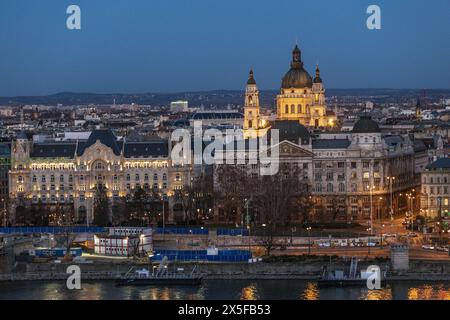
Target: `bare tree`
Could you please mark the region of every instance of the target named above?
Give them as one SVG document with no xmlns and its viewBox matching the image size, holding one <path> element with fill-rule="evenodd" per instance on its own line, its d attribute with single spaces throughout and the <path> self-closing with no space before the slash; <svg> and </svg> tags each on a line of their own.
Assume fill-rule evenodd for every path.
<svg viewBox="0 0 450 320">
<path fill-rule="evenodd" d="M 252 179 L 244 169 L 233 165 L 221 165 L 217 167 L 216 171 L 218 187 L 218 195 L 216 199 L 221 205 L 224 211 L 225 217 L 225 222 L 230 223 L 237 223 L 239 222 L 237 214 L 242 212 L 245 200 L 249 198 L 252 193 L 252 189 L 258 182 Z"/>
<path fill-rule="evenodd" d="M 309 186 L 307 182 L 301 179 L 302 175 L 300 170 L 296 169 L 292 170 L 288 165 L 283 165 L 277 174 L 259 177 L 256 190 L 254 190 L 253 201 L 253 206 L 257 208 L 259 215 L 259 219 L 262 225 L 262 233 L 260 236 L 260 244 L 265 247 L 267 256 L 271 251 L 277 244 L 274 240 L 275 235 L 280 229 L 289 226 L 291 222 L 299 220 L 299 217 L 308 217 L 311 205 Z"/>
</svg>

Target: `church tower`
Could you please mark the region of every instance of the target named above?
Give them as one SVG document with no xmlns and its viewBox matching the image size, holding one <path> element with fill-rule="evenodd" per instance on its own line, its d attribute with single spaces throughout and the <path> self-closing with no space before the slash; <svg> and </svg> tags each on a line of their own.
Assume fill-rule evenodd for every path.
<svg viewBox="0 0 450 320">
<path fill-rule="evenodd" d="M 416 120 L 420 121 L 421 119 L 422 121 L 422 114 L 420 98 L 418 97 L 417 99 L 415 113 Z"/>
<path fill-rule="evenodd" d="M 251 68 L 249 75 L 245 92 L 244 115 L 244 127 L 243 125 L 244 132 L 250 129 L 257 130 L 260 128 L 261 124 L 260 114 L 259 97 L 259 93 L 254 76 L 253 71 Z"/>
</svg>

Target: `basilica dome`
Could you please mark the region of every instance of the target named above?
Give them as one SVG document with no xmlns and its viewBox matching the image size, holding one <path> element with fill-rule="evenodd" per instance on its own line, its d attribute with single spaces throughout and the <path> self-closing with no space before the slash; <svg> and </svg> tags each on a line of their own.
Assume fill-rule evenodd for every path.
<svg viewBox="0 0 450 320">
<path fill-rule="evenodd" d="M 284 89 L 297 88 L 312 88 L 312 78 L 309 74 L 303 67 L 303 63 L 301 60 L 301 52 L 297 45 L 296 45 L 292 53 L 292 59 L 291 66 L 290 70 L 286 73 L 282 79 L 282 83 L 281 87 Z"/>
</svg>

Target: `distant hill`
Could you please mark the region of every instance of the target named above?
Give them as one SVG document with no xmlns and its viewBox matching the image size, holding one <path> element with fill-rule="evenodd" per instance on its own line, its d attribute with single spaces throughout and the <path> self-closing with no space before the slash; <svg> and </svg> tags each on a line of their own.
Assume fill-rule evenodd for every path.
<svg viewBox="0 0 450 320">
<path fill-rule="evenodd" d="M 168 93 L 107 94 L 63 92 L 51 95 L 41 96 L 0 97 L 0 105 L 28 105 L 33 104 L 40 105 L 87 105 L 91 104 L 100 105 L 111 105 L 115 99 L 115 104 L 129 104 L 133 103 L 143 105 L 168 105 L 171 101 L 182 100 L 188 100 L 191 106 L 203 106 L 208 107 L 212 105 L 222 107 L 229 105 L 242 105 L 244 92 L 239 90 L 216 90 L 212 91 Z M 366 98 L 376 102 L 380 99 L 390 102 L 398 102 L 404 99 L 409 99 L 423 95 L 423 90 L 415 89 L 327 89 L 326 93 L 327 97 L 357 97 Z M 261 90 L 260 95 L 261 105 L 266 106 L 273 106 L 278 90 Z M 450 89 L 426 90 L 427 99 L 432 100 L 437 100 L 443 97 L 450 98 Z"/>
</svg>

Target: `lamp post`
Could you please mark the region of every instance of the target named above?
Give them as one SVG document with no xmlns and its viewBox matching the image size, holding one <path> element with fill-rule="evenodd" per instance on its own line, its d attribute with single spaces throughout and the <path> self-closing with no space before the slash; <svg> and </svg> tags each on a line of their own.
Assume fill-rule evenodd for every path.
<svg viewBox="0 0 450 320">
<path fill-rule="evenodd" d="M 311 228 L 309 225 L 306 229 L 308 232 L 308 255 L 311 255 L 311 235 L 310 230 L 311 232 Z"/>
<path fill-rule="evenodd" d="M 6 208 L 6 204 L 5 199 L 2 198 L 1 201 L 3 204 L 3 215 L 4 217 L 3 222 L 3 226 L 6 227 L 7 225 L 6 212 L 7 212 Z"/>
<path fill-rule="evenodd" d="M 391 221 L 395 220 L 394 219 L 393 201 L 393 182 L 395 179 L 396 178 L 392 176 L 388 176 L 387 179 L 389 180 L 390 192 L 390 211 Z"/>
</svg>

